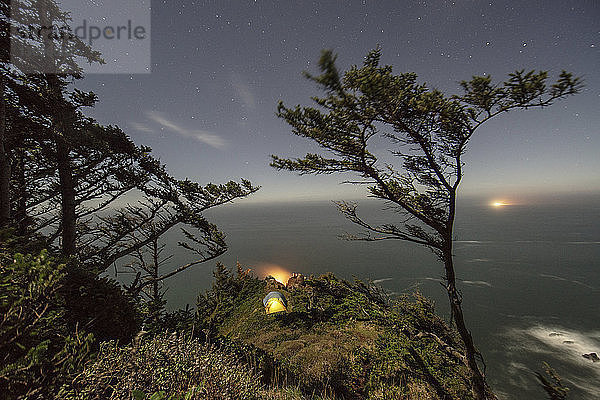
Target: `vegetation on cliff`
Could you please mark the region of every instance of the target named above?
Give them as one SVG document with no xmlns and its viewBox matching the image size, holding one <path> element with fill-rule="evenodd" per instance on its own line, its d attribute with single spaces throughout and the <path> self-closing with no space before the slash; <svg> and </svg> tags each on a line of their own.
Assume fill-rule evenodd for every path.
<svg viewBox="0 0 600 400">
<path fill-rule="evenodd" d="M 212 289 L 199 296 L 197 314 L 185 311 L 164 315 L 156 332 L 147 332 L 125 348 L 112 341 L 102 344 L 97 356 L 70 384 L 63 387 L 60 397 L 76 399 L 127 399 L 131 396 L 164 398 L 221 399 L 287 398 L 292 399 L 313 398 L 318 395 L 330 399 L 415 399 L 470 398 L 469 376 L 454 332 L 434 313 L 433 305 L 420 295 L 392 300 L 378 287 L 358 281 L 348 282 L 330 274 L 303 279 L 302 284 L 288 289 L 273 279 L 261 280 L 239 270 L 236 276 L 219 264 Z M 288 298 L 288 312 L 271 315 L 265 314 L 261 299 L 271 290 L 278 290 Z M 172 328 L 175 321 L 180 332 L 160 333 L 169 323 Z"/>
<path fill-rule="evenodd" d="M 420 295 L 392 300 L 378 287 L 358 281 L 350 282 L 339 279 L 330 274 L 305 278 L 302 284 L 288 289 L 273 279 L 260 280 L 243 272 L 234 277 L 222 268 L 217 270 L 214 288 L 198 299 L 199 324 L 213 336 L 226 338 L 233 342 L 261 350 L 273 357 L 278 366 L 278 380 L 299 387 L 305 392 L 329 393 L 341 398 L 471 398 L 468 375 L 456 333 L 435 314 L 433 304 Z M 262 306 L 262 299 L 270 290 L 280 290 L 288 300 L 288 312 L 274 315 L 266 315 Z"/>
<path fill-rule="evenodd" d="M 470 398 L 468 374 L 461 355 L 456 335 L 434 312 L 432 304 L 420 295 L 392 300 L 378 287 L 358 281 L 350 282 L 328 275 L 306 278 L 298 285 L 287 288 L 273 279 L 261 280 L 238 269 L 237 275 L 218 264 L 212 289 L 199 296 L 197 312 L 185 310 L 162 314 L 132 340 L 128 322 L 143 318 L 142 310 L 129 306 L 130 318 L 116 313 L 111 320 L 100 318 L 100 322 L 70 327 L 68 321 L 81 305 L 67 303 L 71 285 L 68 265 L 60 264 L 43 252 L 36 257 L 17 255 L 2 260 L 1 287 L 8 289 L 2 297 L 2 314 L 6 317 L 1 326 L 2 349 L 6 350 L 0 370 L 1 385 L 8 398 L 113 399 L 253 399 L 303 399 L 318 396 L 328 399 L 407 399 Z M 265 315 L 261 299 L 271 290 L 278 290 L 288 298 L 288 313 Z M 96 281 L 95 290 L 80 298 L 95 303 L 98 296 L 118 297 L 116 290 L 100 292 Z M 127 297 L 121 294 L 121 303 L 127 304 Z M 101 341 L 108 336 L 114 340 Z"/>
<path fill-rule="evenodd" d="M 377 286 L 359 281 L 349 282 L 328 274 L 318 277 L 308 277 L 287 287 L 271 278 L 259 279 L 238 268 L 237 275 L 218 264 L 212 289 L 198 296 L 197 310 L 186 309 L 149 315 L 109 281 L 81 281 L 79 303 L 72 300 L 72 266 L 58 263 L 43 251 L 38 256 L 4 255 L 0 260 L 1 312 L 4 318 L 0 326 L 2 357 L 0 365 L 0 397 L 11 399 L 186 399 L 237 400 L 268 399 L 274 400 L 339 399 L 472 399 L 469 374 L 457 333 L 435 314 L 433 304 L 419 294 L 392 299 Z M 289 312 L 267 315 L 262 304 L 263 297 L 271 290 L 280 291 L 287 299 Z M 121 310 L 112 314 L 109 307 L 94 320 L 92 310 L 87 316 L 76 312 L 86 308 L 84 302 L 100 303 L 99 298 L 119 300 Z M 548 378 L 538 375 L 547 393 L 565 399 L 566 389 L 554 373 Z M 147 322 L 132 340 L 132 328 L 142 318 Z M 70 325 L 75 319 L 88 320 L 85 324 Z"/>
</svg>

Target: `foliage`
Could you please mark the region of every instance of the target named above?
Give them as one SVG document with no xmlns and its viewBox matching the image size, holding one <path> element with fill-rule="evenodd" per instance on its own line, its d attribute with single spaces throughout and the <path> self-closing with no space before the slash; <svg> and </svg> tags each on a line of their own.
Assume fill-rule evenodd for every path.
<svg viewBox="0 0 600 400">
<path fill-rule="evenodd" d="M 6 393 L 9 398 L 48 398 L 55 388 L 70 375 L 76 372 L 92 351 L 93 336 L 82 331 L 69 331 L 63 322 L 66 312 L 64 300 L 59 293 L 65 282 L 65 265 L 56 263 L 52 258 L 48 257 L 46 251 L 42 251 L 38 256 L 16 254 L 10 262 L 0 261 L 0 309 L 2 317 L 0 324 L 0 392 Z"/>
<path fill-rule="evenodd" d="M 228 338 L 228 348 L 265 377 L 272 377 L 264 383 L 296 386 L 304 393 L 318 393 L 346 398 L 445 398 L 471 398 L 463 355 L 456 333 L 434 314 L 433 306 L 421 296 L 392 300 L 377 287 L 360 281 L 350 282 L 341 280 L 330 274 L 319 277 L 307 277 L 303 287 L 288 291 L 280 288 L 288 300 L 289 313 L 271 316 L 265 314 L 261 300 L 267 292 L 275 289 L 270 283 L 250 276 L 236 277 L 219 267 L 215 274 L 225 280 L 199 298 L 205 304 L 200 306 L 198 326 L 210 326 L 214 335 Z M 219 299 L 220 303 L 215 301 L 206 303 L 206 299 Z M 384 397 L 392 393 L 396 393 L 398 397 Z"/>
<path fill-rule="evenodd" d="M 136 145 L 118 126 L 104 125 L 85 115 L 84 110 L 98 103 L 97 94 L 76 89 L 71 85 L 82 76 L 78 61 L 101 62 L 100 54 L 75 37 L 66 44 L 74 47 L 58 57 L 43 57 L 65 48 L 57 36 L 39 38 L 31 38 L 39 51 L 40 63 L 27 63 L 28 59 L 5 57 L 0 62 L 0 169 L 0 227 L 10 227 L 25 243 L 34 236 L 54 254 L 74 257 L 82 267 L 95 274 L 103 273 L 118 260 L 138 256 L 147 251 L 147 245 L 156 241 L 173 228 L 180 227 L 186 239 L 178 243 L 194 258 L 183 264 L 161 271 L 160 275 L 136 277 L 129 291 L 135 298 L 145 288 L 224 253 L 227 249 L 223 233 L 202 215 L 204 211 L 250 194 L 259 189 L 246 180 L 203 185 L 186 178 L 180 179 L 169 174 L 164 164 L 152 156 L 150 148 Z M 62 11 L 55 0 L 14 5 L 19 12 L 10 13 L 10 7 L 1 8 L 3 21 L 18 31 L 23 27 L 40 25 L 68 29 L 68 13 Z M 142 201 L 115 208 L 119 200 L 132 194 Z"/>
<path fill-rule="evenodd" d="M 107 277 L 102 277 L 92 273 L 83 268 L 79 264 L 72 262 L 67 265 L 64 283 L 59 292 L 64 299 L 67 312 L 62 322 L 73 331 L 77 327 L 93 334 L 98 341 L 117 340 L 124 344 L 129 342 L 139 330 L 141 325 L 141 317 L 139 307 L 131 296 L 124 292 L 118 282 Z"/>
<path fill-rule="evenodd" d="M 569 389 L 563 384 L 561 379 L 558 375 L 555 370 L 550 367 L 547 363 L 543 363 L 544 369 L 546 375 L 536 372 L 535 374 L 542 387 L 547 394 L 549 400 L 566 400 Z"/>
<path fill-rule="evenodd" d="M 204 293 L 200 293 L 197 299 L 197 313 L 204 329 L 208 332 L 214 332 L 215 327 L 222 322 L 224 317 L 234 310 L 237 306 L 235 299 L 237 295 L 241 291 L 247 290 L 248 278 L 239 269 L 237 276 L 233 275 L 222 263 L 217 263 L 216 267 L 213 273 L 214 280 L 211 289 Z"/>
<path fill-rule="evenodd" d="M 335 55 L 330 51 L 323 51 L 319 64 L 321 74 L 316 76 L 306 73 L 307 77 L 326 93 L 323 97 L 312 97 L 317 107 L 287 107 L 280 101 L 276 114 L 289 124 L 294 134 L 314 141 L 323 150 L 320 154 L 310 153 L 304 157 L 287 159 L 273 155 L 271 165 L 276 168 L 307 174 L 355 173 L 359 180 L 350 183 L 367 184 L 370 196 L 386 201 L 390 209 L 400 214 L 398 220 L 375 225 L 361 218 L 355 203 L 338 202 L 338 208 L 345 217 L 364 229 L 364 234 L 348 235 L 349 239 L 370 241 L 394 239 L 422 245 L 433 251 L 444 264 L 445 280 L 452 317 L 464 346 L 466 359 L 472 376 L 473 390 L 477 399 L 493 398 L 477 361 L 479 354 L 464 320 L 461 295 L 457 287 L 453 259 L 453 234 L 458 188 L 464 176 L 463 156 L 472 137 L 478 128 L 496 116 L 512 110 L 548 106 L 581 90 L 582 81 L 563 70 L 554 84 L 547 85 L 548 75 L 546 71 L 515 71 L 505 82 L 492 83 L 491 77 L 475 77 L 461 83 L 463 94 L 450 96 L 417 82 L 417 75 L 413 73 L 394 74 L 391 65 L 380 65 L 381 53 L 379 48 L 367 53 L 362 66 L 353 66 L 342 74 L 337 68 Z M 390 154 L 381 154 L 384 145 Z"/>
<path fill-rule="evenodd" d="M 196 327 L 196 315 L 193 309 L 191 309 L 188 304 L 185 309 L 180 309 L 169 312 L 165 312 L 163 316 L 159 320 L 159 324 L 156 328 L 156 332 L 164 331 L 173 332 L 183 332 L 194 336 L 197 334 Z"/>
<path fill-rule="evenodd" d="M 245 400 L 260 399 L 260 379 L 246 366 L 240 363 L 232 356 L 214 346 L 203 344 L 185 335 L 169 334 L 162 334 L 151 338 L 142 338 L 131 346 L 120 347 L 114 342 L 103 343 L 95 361 L 90 363 L 69 388 L 64 387 L 61 396 L 65 399 L 123 399 L 152 397 L 140 397 L 150 393 L 155 399 L 164 398 L 205 399 L 218 400 L 222 399 Z"/>
<path fill-rule="evenodd" d="M 206 339 L 210 345 L 191 338 L 188 334 L 145 334 L 126 347 L 113 342 L 104 343 L 96 360 L 88 363 L 86 370 L 60 392 L 62 397 L 71 399 L 120 398 L 168 399 L 203 398 L 289 399 L 322 398 L 409 399 L 470 398 L 466 368 L 461 359 L 461 350 L 456 334 L 435 315 L 432 304 L 419 295 L 412 299 L 391 300 L 380 288 L 359 281 L 348 282 L 331 275 L 305 278 L 305 285 L 290 292 L 282 289 L 289 301 L 290 313 L 270 317 L 265 315 L 261 301 L 272 283 L 255 278 L 246 273 L 233 274 L 220 264 L 216 269 L 214 286 L 198 299 L 203 304 L 194 319 L 188 309 L 171 315 L 169 324 L 183 328 L 187 333 L 191 323 L 193 333 Z"/>
<path fill-rule="evenodd" d="M 135 390 L 131 392 L 134 400 L 143 400 L 147 399 L 152 400 L 188 400 L 192 399 L 194 394 L 194 390 L 190 389 L 189 391 L 183 394 L 179 395 L 178 394 L 172 395 L 168 394 L 164 391 L 160 391 L 156 392 L 148 396 L 145 392 Z"/>
<path fill-rule="evenodd" d="M 179 314 L 164 315 L 164 303 L 160 286 L 165 280 L 194 266 L 223 254 L 227 249 L 224 234 L 203 216 L 204 211 L 250 194 L 259 189 L 246 180 L 202 185 L 187 178 L 179 179 L 168 173 L 165 165 L 151 155 L 148 147 L 136 145 L 118 126 L 104 125 L 85 115 L 84 110 L 98 102 L 96 94 L 74 88 L 72 84 L 83 77 L 78 61 L 101 62 L 100 54 L 75 37 L 63 44 L 56 35 L 47 35 L 27 40 L 10 34 L 32 27 L 54 26 L 61 30 L 68 30 L 69 15 L 53 0 L 12 4 L 3 2 L 0 11 L 6 29 L 1 41 L 33 46 L 30 58 L 9 57 L 8 46 L 2 46 L 0 64 L 0 257 L 2 264 L 3 307 L 2 338 L 2 383 L 21 393 L 52 392 L 61 369 L 61 379 L 66 379 L 77 370 L 93 347 L 92 338 L 102 341 L 116 340 L 126 344 L 139 331 L 141 310 L 155 332 L 163 325 L 178 324 Z M 117 261 L 133 256 L 145 263 L 148 250 L 156 256 L 164 234 L 179 226 L 185 238 L 178 244 L 194 257 L 184 264 L 162 269 L 154 256 L 152 263 L 143 265 L 140 270 L 151 273 L 142 275 L 136 265 L 136 275 L 125 295 L 117 282 L 102 276 Z M 35 259 L 28 256 L 13 256 L 16 252 L 37 254 L 42 248 L 65 264 L 57 265 L 43 254 Z M 120 207 L 114 206 L 127 195 L 138 197 L 139 202 Z M 154 288 L 151 300 L 138 306 L 141 294 L 149 287 Z"/>
</svg>

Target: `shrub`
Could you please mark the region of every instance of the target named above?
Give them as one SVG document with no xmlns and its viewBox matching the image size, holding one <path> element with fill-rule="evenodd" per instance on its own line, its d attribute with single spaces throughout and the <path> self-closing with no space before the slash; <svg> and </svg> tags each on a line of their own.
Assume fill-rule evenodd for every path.
<svg viewBox="0 0 600 400">
<path fill-rule="evenodd" d="M 128 343 L 140 331 L 141 317 L 134 300 L 124 292 L 116 281 L 105 277 L 101 277 L 82 269 L 77 263 L 69 263 L 65 269 L 65 278 L 59 294 L 64 298 L 67 311 L 64 321 L 69 328 L 73 330 L 78 327 L 92 333 L 99 342 L 111 340 L 117 340 L 122 343 Z"/>
<path fill-rule="evenodd" d="M 86 400 L 101 399 L 131 399 L 132 397 L 147 398 L 154 394 L 158 398 L 183 398 L 217 400 L 258 399 L 261 391 L 260 376 L 253 373 L 249 367 L 237 361 L 235 356 L 216 347 L 201 343 L 197 340 L 184 335 L 170 334 L 161 334 L 148 339 L 142 338 L 131 346 L 120 347 L 113 341 L 102 344 L 96 360 L 88 364 L 69 389 L 65 388 L 61 394 L 61 398 Z"/>
<path fill-rule="evenodd" d="M 265 314 L 261 302 L 265 294 L 272 290 L 271 282 L 247 276 L 232 282 L 235 278 L 218 268 L 215 277 L 227 278 L 199 298 L 197 326 L 208 326 L 215 337 L 223 336 L 238 344 L 240 358 L 262 373 L 263 377 L 276 376 L 266 384 L 297 386 L 302 393 L 312 396 L 316 393 L 324 395 L 333 394 L 340 398 L 404 399 L 451 398 L 470 399 L 468 373 L 462 361 L 460 344 L 454 331 L 435 314 L 433 304 L 418 294 L 413 299 L 406 296 L 393 300 L 378 287 L 361 281 L 349 282 L 328 274 L 318 277 L 306 277 L 303 286 L 292 290 L 277 287 L 286 297 L 289 303 L 288 312 L 273 316 Z M 253 354 L 266 354 L 256 362 Z"/>
<path fill-rule="evenodd" d="M 546 376 L 538 372 L 534 372 L 541 386 L 544 390 L 548 396 L 548 399 L 553 400 L 563 400 L 567 399 L 567 395 L 570 389 L 564 385 L 560 377 L 553 368 L 550 367 L 550 365 L 544 362 L 543 365 Z"/>
<path fill-rule="evenodd" d="M 44 250 L 37 256 L 16 254 L 12 257 L 4 257 L 0 264 L 0 312 L 2 316 L 0 323 L 0 392 L 7 398 L 49 398 L 54 389 L 71 373 L 76 372 L 89 355 L 93 337 L 82 332 L 69 332 L 62 321 L 65 315 L 64 302 L 59 293 L 65 281 L 64 264 L 57 264 Z"/>
</svg>

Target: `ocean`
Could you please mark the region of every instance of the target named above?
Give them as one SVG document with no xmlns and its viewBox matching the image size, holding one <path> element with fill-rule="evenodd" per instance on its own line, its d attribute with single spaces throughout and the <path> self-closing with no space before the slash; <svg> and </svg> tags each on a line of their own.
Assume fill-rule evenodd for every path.
<svg viewBox="0 0 600 400">
<path fill-rule="evenodd" d="M 543 370 L 542 363 L 547 361 L 571 388 L 569 399 L 600 399 L 600 362 L 594 363 L 581 355 L 593 352 L 600 353 L 600 202 L 598 198 L 573 196 L 564 201 L 492 207 L 484 201 L 472 199 L 460 200 L 455 231 L 455 265 L 464 299 L 463 304 L 467 324 L 486 362 L 488 382 L 502 399 L 545 399 L 546 395 L 537 383 L 534 372 Z M 267 269 L 278 268 L 307 275 L 331 272 L 342 278 L 374 281 L 393 294 L 420 292 L 435 301 L 437 313 L 447 318 L 449 313 L 444 289 L 440 284 L 443 274 L 442 265 L 428 249 L 398 240 L 367 242 L 340 240 L 339 234 L 360 232 L 360 228 L 344 219 L 332 202 L 251 204 L 241 201 L 206 212 L 206 216 L 226 233 L 229 251 L 217 260 L 232 268 L 239 262 L 260 274 Z M 210 287 L 215 262 L 199 265 L 167 282 L 169 308 L 193 306 L 198 293 Z M 385 204 L 372 200 L 359 201 L 359 210 L 366 219 L 375 223 L 392 222 L 398 216 L 385 208 Z M 174 262 L 184 262 L 191 259 L 183 250 L 174 249 Z"/>
</svg>

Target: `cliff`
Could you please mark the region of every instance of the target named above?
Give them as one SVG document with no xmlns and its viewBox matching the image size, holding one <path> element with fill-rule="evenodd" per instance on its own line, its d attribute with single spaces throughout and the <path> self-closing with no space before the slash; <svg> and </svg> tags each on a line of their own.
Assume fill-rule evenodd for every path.
<svg viewBox="0 0 600 400">
<path fill-rule="evenodd" d="M 321 393 L 335 398 L 354 399 L 414 399 L 471 398 L 468 382 L 468 373 L 463 363 L 459 342 L 454 331 L 434 313 L 434 306 L 419 294 L 392 300 L 378 287 L 357 281 L 351 282 L 339 279 L 330 274 L 317 277 L 307 277 L 286 286 L 270 278 L 263 280 L 242 273 L 235 277 L 217 274 L 214 288 L 199 299 L 200 316 L 216 337 L 223 337 L 233 346 L 243 346 L 247 354 L 260 354 L 260 360 L 271 359 L 269 367 L 262 366 L 263 375 L 270 375 L 271 384 L 297 387 L 304 393 Z M 275 289 L 287 297 L 288 312 L 266 315 L 262 302 L 263 296 Z"/>
</svg>

